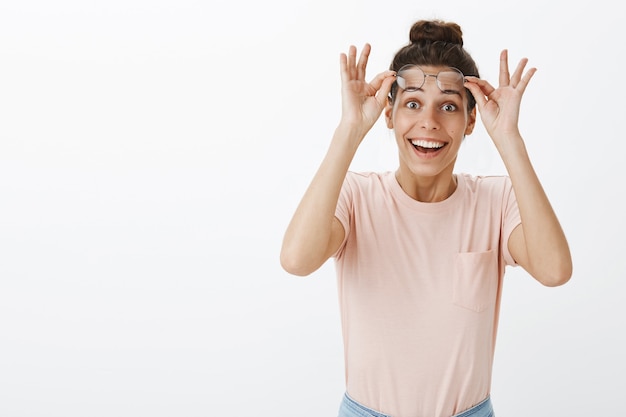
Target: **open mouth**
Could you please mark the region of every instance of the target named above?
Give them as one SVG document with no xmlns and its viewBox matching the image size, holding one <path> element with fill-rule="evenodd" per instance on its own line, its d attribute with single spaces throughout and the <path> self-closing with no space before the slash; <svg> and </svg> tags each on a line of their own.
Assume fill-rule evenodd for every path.
<svg viewBox="0 0 626 417">
<path fill-rule="evenodd" d="M 433 153 L 438 151 L 445 147 L 448 143 L 436 141 L 422 140 L 412 140 L 410 141 L 416 150 L 423 153 Z"/>
</svg>

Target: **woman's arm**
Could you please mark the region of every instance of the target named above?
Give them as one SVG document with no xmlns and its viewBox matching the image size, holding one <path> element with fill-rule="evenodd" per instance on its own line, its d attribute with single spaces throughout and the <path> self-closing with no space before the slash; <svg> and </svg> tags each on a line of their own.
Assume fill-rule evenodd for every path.
<svg viewBox="0 0 626 417">
<path fill-rule="evenodd" d="M 515 192 L 522 222 L 512 233 L 508 242 L 509 251 L 518 264 L 526 270 L 541 283 L 547 286 L 556 286 L 564 284 L 570 279 L 573 270 L 571 255 L 566 238 L 555 213 L 532 166 L 521 138 L 501 146 L 501 152 Z"/>
<path fill-rule="evenodd" d="M 285 232 L 280 257 L 281 266 L 291 274 L 305 276 L 317 270 L 338 248 L 344 237 L 344 228 L 335 216 L 335 212 L 341 188 L 347 172 L 360 143 L 379 117 L 387 101 L 387 95 L 395 78 L 393 72 L 387 71 L 376 76 L 369 84 L 365 82 L 366 65 L 371 48 L 366 43 L 357 63 L 356 56 L 356 48 L 351 45 L 348 55 L 341 53 L 340 60 L 342 87 L 342 113 L 341 120 L 334 134 L 327 152 L 322 162 L 299 204 Z"/>
<path fill-rule="evenodd" d="M 466 84 L 476 99 L 478 108 L 485 126 L 501 156 L 512 182 L 520 212 L 521 224 L 512 233 L 508 242 L 509 251 L 515 260 L 538 281 L 547 286 L 556 286 L 564 284 L 570 279 L 572 272 L 572 261 L 568 243 L 557 217 L 534 170 L 518 127 L 519 108 L 524 91 L 536 70 L 532 68 L 523 73 L 528 60 L 522 59 L 512 76 L 509 75 L 507 50 L 503 50 L 500 57 L 500 71 L 499 88 L 494 88 L 487 81 L 470 78 Z"/>
</svg>

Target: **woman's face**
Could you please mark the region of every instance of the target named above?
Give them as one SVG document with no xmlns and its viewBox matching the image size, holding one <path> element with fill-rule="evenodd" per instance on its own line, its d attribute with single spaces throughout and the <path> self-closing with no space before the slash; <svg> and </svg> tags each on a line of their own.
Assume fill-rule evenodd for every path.
<svg viewBox="0 0 626 417">
<path fill-rule="evenodd" d="M 476 118 L 475 109 L 468 113 L 467 106 L 467 94 L 463 85 L 462 76 L 455 85 L 449 78 L 449 68 L 444 67 L 422 66 L 420 70 L 411 71 L 404 75 L 402 71 L 398 71 L 398 85 L 403 87 L 397 89 L 395 100 L 386 107 L 385 114 L 388 127 L 394 129 L 400 157 L 400 169 L 409 170 L 413 175 L 426 177 L 437 176 L 443 173 L 452 175 L 457 154 L 464 137 L 472 132 Z"/>
</svg>

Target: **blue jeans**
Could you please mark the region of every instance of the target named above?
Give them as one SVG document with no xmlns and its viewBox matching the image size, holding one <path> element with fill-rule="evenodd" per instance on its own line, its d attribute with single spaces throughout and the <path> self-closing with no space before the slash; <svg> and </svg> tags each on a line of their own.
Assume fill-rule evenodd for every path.
<svg viewBox="0 0 626 417">
<path fill-rule="evenodd" d="M 355 401 L 346 393 L 340 406 L 338 417 L 393 417 L 386 414 L 381 413 L 364 406 Z M 487 398 L 478 404 L 452 417 L 493 417 L 495 416 L 489 396 Z"/>
</svg>

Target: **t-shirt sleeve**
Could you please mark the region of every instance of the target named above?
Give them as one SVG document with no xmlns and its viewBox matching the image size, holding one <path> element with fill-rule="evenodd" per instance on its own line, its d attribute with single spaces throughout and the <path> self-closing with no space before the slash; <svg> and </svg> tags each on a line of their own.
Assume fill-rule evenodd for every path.
<svg viewBox="0 0 626 417">
<path fill-rule="evenodd" d="M 502 238 L 502 251 L 506 264 L 507 265 L 514 266 L 518 265 L 509 252 L 508 241 L 513 231 L 521 222 L 518 205 L 511 181 L 509 177 L 506 177 L 503 199 Z"/>
</svg>

